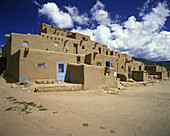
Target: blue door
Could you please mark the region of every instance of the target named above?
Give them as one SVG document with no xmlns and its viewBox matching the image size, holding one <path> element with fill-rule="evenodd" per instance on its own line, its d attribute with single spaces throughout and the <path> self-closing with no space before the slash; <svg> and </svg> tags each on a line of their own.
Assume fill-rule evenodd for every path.
<svg viewBox="0 0 170 136">
<path fill-rule="evenodd" d="M 64 81 L 65 81 L 65 72 L 66 74 L 65 62 L 57 62 L 57 80 Z"/>
<path fill-rule="evenodd" d="M 68 76 L 68 80 L 71 84 L 72 78 L 72 73 L 73 72 L 69 71 Z"/>
<path fill-rule="evenodd" d="M 109 67 L 111 67 L 111 62 L 106 62 L 106 66 Z"/>
</svg>

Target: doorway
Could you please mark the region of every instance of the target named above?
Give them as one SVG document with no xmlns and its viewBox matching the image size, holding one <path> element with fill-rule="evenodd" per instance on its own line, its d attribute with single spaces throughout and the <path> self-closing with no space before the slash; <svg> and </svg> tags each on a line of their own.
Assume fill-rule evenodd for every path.
<svg viewBox="0 0 170 136">
<path fill-rule="evenodd" d="M 64 81 L 65 81 L 65 72 L 66 74 L 65 62 L 57 62 L 57 70 L 56 68 L 57 74 L 57 80 Z"/>
</svg>

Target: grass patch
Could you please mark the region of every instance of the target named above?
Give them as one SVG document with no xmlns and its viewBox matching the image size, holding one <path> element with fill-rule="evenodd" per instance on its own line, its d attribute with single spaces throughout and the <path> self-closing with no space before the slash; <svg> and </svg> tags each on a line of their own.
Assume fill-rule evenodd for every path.
<svg viewBox="0 0 170 136">
<path fill-rule="evenodd" d="M 30 103 L 26 103 L 29 105 L 35 107 L 38 105 L 33 102 L 28 102 Z"/>
<path fill-rule="evenodd" d="M 39 105 L 39 106 L 36 107 L 38 108 L 43 108 L 44 106 L 43 105 Z"/>
<path fill-rule="evenodd" d="M 27 104 L 27 102 L 23 101 L 24 102 L 19 102 L 20 106 L 22 104 Z"/>
<path fill-rule="evenodd" d="M 13 107 L 11 107 L 7 109 L 4 111 L 9 111 L 13 109 Z"/>
<path fill-rule="evenodd" d="M 88 126 L 88 123 L 83 123 L 83 126 Z"/>
<path fill-rule="evenodd" d="M 18 99 L 12 99 L 9 101 L 16 101 Z"/>
<path fill-rule="evenodd" d="M 49 109 L 43 108 L 38 110 L 43 111 L 45 111 Z"/>
<path fill-rule="evenodd" d="M 100 125 L 100 129 L 107 129 L 105 127 L 101 126 Z"/>
<path fill-rule="evenodd" d="M 19 104 L 20 102 L 19 101 L 15 101 L 14 104 Z"/>
<path fill-rule="evenodd" d="M 33 113 L 31 112 L 26 111 L 26 115 L 27 114 Z"/>
<path fill-rule="evenodd" d="M 10 99 L 15 98 L 13 96 L 11 97 L 7 97 L 7 99 Z"/>
<path fill-rule="evenodd" d="M 23 112 L 25 112 L 27 114 L 33 113 L 30 111 L 33 110 L 29 107 L 31 106 L 37 108 L 39 108 L 39 111 L 45 111 L 49 110 L 46 108 L 45 109 L 43 105 L 36 106 L 38 105 L 33 102 L 29 102 L 23 101 L 19 102 L 21 101 L 17 101 L 17 99 L 15 99 L 12 95 L 11 97 L 7 97 L 8 100 L 12 102 L 14 103 L 12 104 L 18 104 L 23 106 L 25 107 L 19 108 L 18 109 L 19 109 Z M 17 107 L 11 107 L 5 110 L 6 111 L 10 111 L 11 110 L 16 111 L 16 109 L 17 111 Z"/>
<path fill-rule="evenodd" d="M 111 129 L 110 132 L 111 133 L 115 133 L 115 130 Z"/>
</svg>

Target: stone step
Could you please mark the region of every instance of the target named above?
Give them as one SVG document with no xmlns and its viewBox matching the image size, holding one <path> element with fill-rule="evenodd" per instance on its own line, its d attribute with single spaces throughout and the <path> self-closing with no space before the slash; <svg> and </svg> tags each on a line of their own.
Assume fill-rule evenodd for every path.
<svg viewBox="0 0 170 136">
<path fill-rule="evenodd" d="M 35 90 L 35 92 L 53 92 L 68 91 L 79 91 L 83 89 L 83 85 L 81 84 L 77 84 L 75 85 L 71 85 L 67 86 L 63 85 L 57 86 L 41 86 L 43 87 L 39 86 L 41 87 L 36 87 Z"/>
</svg>

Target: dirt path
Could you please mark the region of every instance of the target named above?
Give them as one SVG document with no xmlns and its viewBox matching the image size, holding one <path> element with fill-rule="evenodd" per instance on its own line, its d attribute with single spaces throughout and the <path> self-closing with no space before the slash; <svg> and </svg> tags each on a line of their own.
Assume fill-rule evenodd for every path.
<svg viewBox="0 0 170 136">
<path fill-rule="evenodd" d="M 2 78 L 0 78 L 0 136 L 70 136 L 138 136 L 170 136 L 170 81 L 161 82 L 154 85 L 150 85 L 147 87 L 130 87 L 122 92 L 120 95 L 104 94 L 102 90 L 98 90 L 74 92 L 41 93 L 31 93 L 26 90 L 18 88 L 10 88 L 11 85 L 4 82 Z M 11 110 L 7 111 L 5 110 L 11 107 L 15 107 Z M 41 112 L 40 109 L 49 109 Z M 44 108 L 38 108 L 41 104 Z M 25 101 L 25 105 L 21 103 Z M 25 108 L 25 112 L 21 110 Z M 8 98 L 13 97 L 15 98 Z"/>
</svg>

